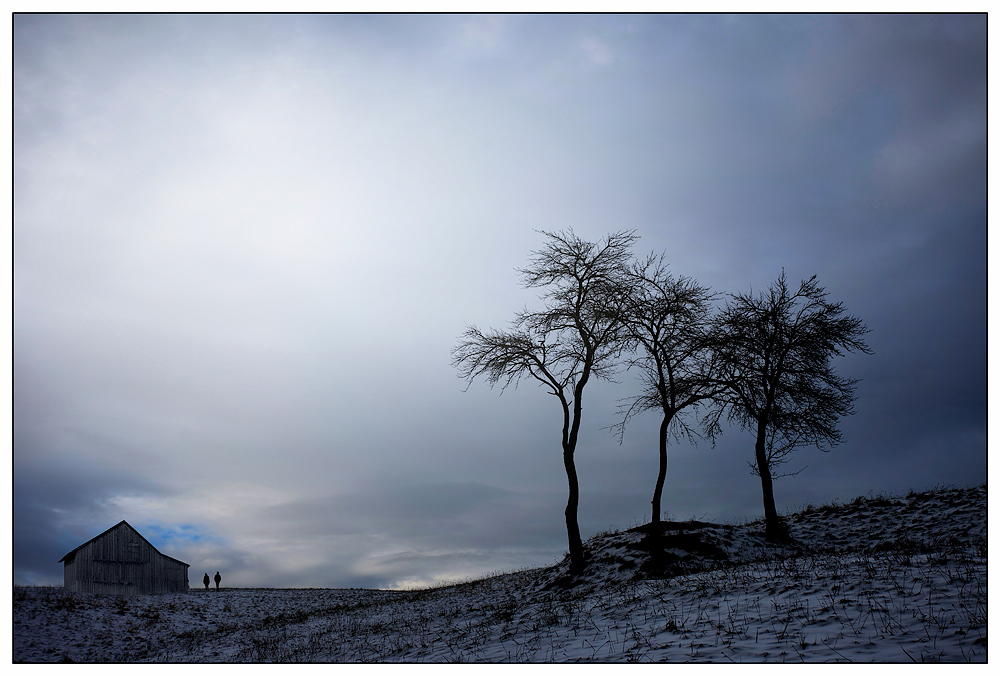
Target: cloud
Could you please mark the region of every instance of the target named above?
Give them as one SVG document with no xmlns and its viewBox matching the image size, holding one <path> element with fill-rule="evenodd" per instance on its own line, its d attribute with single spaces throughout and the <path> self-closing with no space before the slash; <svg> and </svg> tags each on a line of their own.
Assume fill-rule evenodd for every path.
<svg viewBox="0 0 1000 676">
<path fill-rule="evenodd" d="M 986 185 L 981 169 L 986 159 L 986 127 L 980 109 L 971 105 L 967 108 L 957 110 L 952 117 L 935 124 L 931 122 L 922 128 L 902 130 L 877 151 L 874 163 L 874 180 L 884 205 L 897 207 L 940 204 L 943 195 L 950 197 L 964 197 L 968 203 L 976 203 L 982 200 Z"/>
<path fill-rule="evenodd" d="M 610 64 L 613 60 L 613 55 L 611 50 L 604 42 L 592 37 L 583 40 L 580 46 L 592 62 L 602 66 Z"/>
<path fill-rule="evenodd" d="M 496 48 L 505 29 L 507 18 L 502 15 L 487 15 L 473 18 L 462 23 L 462 39 L 465 46 L 482 48 L 488 50 Z"/>
</svg>

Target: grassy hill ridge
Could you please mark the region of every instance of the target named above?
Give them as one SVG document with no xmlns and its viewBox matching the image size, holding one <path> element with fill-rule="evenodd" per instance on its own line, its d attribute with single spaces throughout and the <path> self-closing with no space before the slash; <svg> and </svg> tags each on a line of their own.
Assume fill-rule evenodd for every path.
<svg viewBox="0 0 1000 676">
<path fill-rule="evenodd" d="M 586 543 L 590 564 L 580 576 L 569 576 L 567 562 L 422 590 L 231 589 L 226 592 L 136 597 L 106 597 L 71 594 L 56 588 L 14 588 L 13 661 L 181 662 L 987 662 L 987 487 L 931 490 L 900 497 L 870 496 L 786 514 L 789 541 L 777 544 L 764 541 L 762 522 L 728 525 L 696 523 L 670 524 L 658 534 L 645 527 L 599 534 Z"/>
</svg>

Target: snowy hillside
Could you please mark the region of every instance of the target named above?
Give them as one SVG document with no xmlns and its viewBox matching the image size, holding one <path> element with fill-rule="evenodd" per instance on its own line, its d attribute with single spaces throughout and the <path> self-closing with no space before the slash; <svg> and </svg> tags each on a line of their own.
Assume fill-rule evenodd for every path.
<svg viewBox="0 0 1000 676">
<path fill-rule="evenodd" d="M 15 662 L 80 661 L 147 662 L 449 662 L 454 661 L 511 662 L 840 662 L 987 662 L 987 488 L 939 490 L 898 497 L 863 497 L 846 504 L 827 505 L 786 516 L 793 542 L 780 548 L 763 542 L 760 522 L 742 525 L 674 524 L 658 538 L 642 529 L 598 535 L 586 544 L 592 562 L 583 577 L 568 578 L 565 562 L 552 567 L 499 575 L 452 586 L 414 591 L 283 589 L 241 589 L 129 598 L 74 595 L 57 588 L 15 588 L 13 598 L 13 658 Z"/>
</svg>

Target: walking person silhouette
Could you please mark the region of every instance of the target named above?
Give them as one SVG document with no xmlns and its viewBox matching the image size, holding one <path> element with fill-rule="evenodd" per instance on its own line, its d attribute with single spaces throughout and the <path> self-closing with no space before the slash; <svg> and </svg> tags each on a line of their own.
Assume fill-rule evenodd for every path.
<svg viewBox="0 0 1000 676">
<path fill-rule="evenodd" d="M 204 576 L 203 582 L 205 586 L 206 591 L 210 590 L 209 589 L 210 583 L 210 579 L 208 574 L 206 573 Z"/>
<path fill-rule="evenodd" d="M 217 571 L 214 577 L 215 582 L 217 591 L 219 590 L 219 585 L 221 581 L 221 574 Z M 207 575 L 206 573 L 206 577 L 207 579 Z"/>
</svg>

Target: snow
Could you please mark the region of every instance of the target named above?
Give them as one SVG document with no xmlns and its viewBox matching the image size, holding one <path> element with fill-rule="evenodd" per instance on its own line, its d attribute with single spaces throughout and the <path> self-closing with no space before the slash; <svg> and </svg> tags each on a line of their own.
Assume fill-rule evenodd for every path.
<svg viewBox="0 0 1000 676">
<path fill-rule="evenodd" d="M 586 543 L 590 562 L 583 576 L 569 577 L 566 560 L 552 567 L 515 572 L 437 588 L 403 591 L 315 589 L 226 589 L 154 596 L 114 597 L 68 593 L 60 588 L 15 587 L 13 598 L 13 661 L 18 662 L 675 662 L 986 662 L 987 552 L 986 484 L 975 488 L 936 490 L 899 497 L 866 496 L 849 503 L 812 507 L 786 517 L 792 541 L 781 547 L 764 542 L 761 522 L 736 525 L 686 524 L 682 531 L 672 527 L 661 539 L 663 555 L 651 556 L 647 528 L 598 535 Z"/>
</svg>

